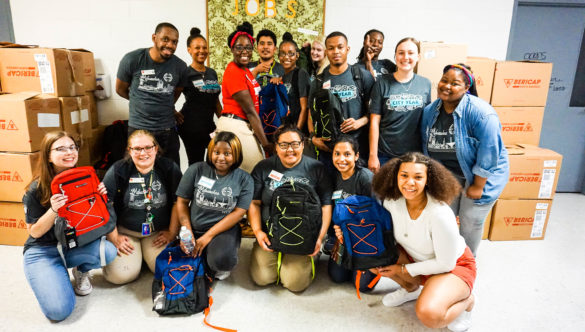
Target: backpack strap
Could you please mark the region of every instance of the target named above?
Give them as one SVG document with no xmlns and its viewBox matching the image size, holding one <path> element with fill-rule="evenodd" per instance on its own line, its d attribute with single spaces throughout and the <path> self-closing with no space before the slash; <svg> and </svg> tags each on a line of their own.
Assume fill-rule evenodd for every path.
<svg viewBox="0 0 585 332">
<path fill-rule="evenodd" d="M 100 263 L 101 267 L 103 267 L 107 265 L 105 251 L 106 237 L 107 236 L 103 235 L 100 240 L 99 252 L 100 258 Z"/>
<path fill-rule="evenodd" d="M 213 325 L 208 322 L 208 316 L 210 312 L 211 307 L 213 303 L 213 299 L 212 296 L 209 296 L 209 305 L 208 307 L 204 309 L 204 321 L 203 319 L 204 324 L 214 329 L 226 332 L 237 332 L 237 330 L 226 328 L 221 327 Z"/>
<path fill-rule="evenodd" d="M 363 79 L 361 71 L 359 67 L 355 65 L 351 65 L 351 71 L 353 80 L 356 86 L 361 99 L 363 104 L 364 92 Z"/>
</svg>

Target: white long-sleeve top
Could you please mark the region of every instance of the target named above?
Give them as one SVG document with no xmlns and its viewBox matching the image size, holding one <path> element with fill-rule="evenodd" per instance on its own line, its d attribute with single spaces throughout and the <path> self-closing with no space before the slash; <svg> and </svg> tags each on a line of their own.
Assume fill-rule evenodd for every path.
<svg viewBox="0 0 585 332">
<path fill-rule="evenodd" d="M 391 213 L 395 239 L 415 262 L 404 266 L 411 276 L 426 275 L 433 275 L 450 271 L 455 267 L 457 259 L 463 254 L 466 247 L 465 241 L 459 233 L 455 215 L 447 204 L 436 200 L 431 196 L 427 194 L 428 201 L 426 206 L 416 220 L 412 220 L 409 215 L 404 197 L 394 200 L 385 199 L 383 206 Z"/>
</svg>

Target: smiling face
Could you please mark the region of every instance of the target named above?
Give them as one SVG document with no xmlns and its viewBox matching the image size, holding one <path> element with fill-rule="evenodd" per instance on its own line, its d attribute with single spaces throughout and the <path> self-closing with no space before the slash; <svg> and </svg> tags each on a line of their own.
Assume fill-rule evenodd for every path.
<svg viewBox="0 0 585 332">
<path fill-rule="evenodd" d="M 144 135 L 137 135 L 130 140 L 129 149 L 130 155 L 134 164 L 139 170 L 147 172 L 151 170 L 154 165 L 158 149 L 151 137 Z"/>
<path fill-rule="evenodd" d="M 233 152 L 231 147 L 228 143 L 223 141 L 218 141 L 220 142 L 215 143 L 211 156 L 211 160 L 216 170 L 217 174 L 222 175 L 226 175 L 229 171 L 231 167 L 234 163 L 234 159 Z"/>
<path fill-rule="evenodd" d="M 260 58 L 264 61 L 269 61 L 273 59 L 276 48 L 276 46 L 274 42 L 270 36 L 262 36 L 258 39 L 257 48 L 258 54 Z"/>
<path fill-rule="evenodd" d="M 302 141 L 299 135 L 295 132 L 290 131 L 284 133 L 280 135 L 278 139 L 276 151 L 279 158 L 281 162 L 285 167 L 290 168 L 294 167 L 300 162 L 302 158 L 302 154 L 304 146 Z M 282 148 L 281 145 L 289 145 L 285 148 Z M 292 145 L 298 145 L 295 149 Z"/>
<path fill-rule="evenodd" d="M 314 41 L 311 46 L 311 60 L 314 62 L 320 62 L 325 56 L 325 50 L 324 45 L 316 41 Z"/>
<path fill-rule="evenodd" d="M 418 49 L 416 44 L 410 40 L 406 40 L 398 45 L 395 52 L 395 58 L 397 69 L 406 72 L 412 72 L 414 69 L 419 59 L 419 54 Z"/>
<path fill-rule="evenodd" d="M 330 63 L 333 66 L 341 66 L 347 62 L 347 55 L 350 49 L 350 48 L 347 44 L 347 40 L 342 36 L 336 36 L 330 38 L 326 40 L 326 53 Z"/>
<path fill-rule="evenodd" d="M 202 38 L 193 38 L 188 48 L 188 52 L 191 56 L 194 62 L 196 62 L 200 64 L 204 64 L 205 60 L 206 60 L 209 53 L 208 50 L 207 42 Z"/>
<path fill-rule="evenodd" d="M 250 62 L 253 50 L 253 46 L 250 41 L 250 40 L 247 36 L 241 35 L 236 39 L 236 41 L 231 49 L 234 58 L 234 62 L 241 67 L 246 67 L 248 64 Z"/>
<path fill-rule="evenodd" d="M 71 168 L 75 166 L 78 160 L 78 150 L 77 146 L 73 140 L 69 137 L 65 136 L 55 141 L 51 146 L 51 150 L 49 156 L 49 162 L 51 162 L 56 173 L 59 173 L 63 171 Z"/>
<path fill-rule="evenodd" d="M 154 48 L 160 57 L 165 60 L 170 59 L 175 52 L 177 46 L 179 35 L 177 31 L 171 28 L 167 27 L 163 27 L 158 33 L 152 35 L 152 39 L 154 44 Z"/>
<path fill-rule="evenodd" d="M 376 59 L 379 55 L 383 48 L 384 37 L 381 33 L 377 32 L 373 32 L 369 34 L 370 40 L 370 48 L 374 53 L 374 59 Z M 365 39 L 362 46 L 367 47 L 366 45 L 366 41 Z"/>
<path fill-rule="evenodd" d="M 294 44 L 289 42 L 285 42 L 280 45 L 279 52 L 279 60 L 281 64 L 285 70 L 285 72 L 289 72 L 291 70 L 295 68 L 298 57 L 299 56 Z"/>
<path fill-rule="evenodd" d="M 421 163 L 409 162 L 403 162 L 400 166 L 398 173 L 398 177 L 397 182 L 399 190 L 406 200 L 421 199 L 425 193 L 425 188 L 427 181 L 427 166 Z"/>
<path fill-rule="evenodd" d="M 443 102 L 452 104 L 454 103 L 458 103 L 460 99 L 464 96 L 468 89 L 468 87 L 464 79 L 463 74 L 460 70 L 450 69 L 444 74 L 438 84 L 438 96 Z"/>
<path fill-rule="evenodd" d="M 332 158 L 333 164 L 337 170 L 341 173 L 344 178 L 351 176 L 355 171 L 355 165 L 359 157 L 359 153 L 356 153 L 349 142 L 340 142 L 334 146 Z"/>
</svg>

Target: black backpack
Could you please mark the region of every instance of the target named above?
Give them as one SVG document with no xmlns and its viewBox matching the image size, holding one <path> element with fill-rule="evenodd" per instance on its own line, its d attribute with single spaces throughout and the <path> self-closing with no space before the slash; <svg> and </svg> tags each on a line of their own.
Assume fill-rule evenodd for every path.
<svg viewBox="0 0 585 332">
<path fill-rule="evenodd" d="M 99 171 L 105 172 L 115 162 L 123 158 L 125 154 L 128 136 L 128 120 L 117 120 L 105 128 L 102 142 L 103 154 L 102 159 L 95 164 L 94 168 Z"/>
<path fill-rule="evenodd" d="M 341 134 L 340 125 L 346 119 L 343 115 L 342 102 L 338 95 L 327 89 L 323 89 L 324 77 L 324 72 L 316 76 L 317 91 L 313 94 L 312 98 L 309 102 L 310 108 L 310 112 L 313 123 L 315 136 L 322 138 L 331 139 L 326 143 L 328 147 L 332 148 L 336 140 Z M 362 107 L 366 107 L 364 102 L 365 96 L 361 72 L 358 66 L 351 65 L 350 68 L 354 82 L 357 88 L 359 97 L 362 101 Z"/>
<path fill-rule="evenodd" d="M 271 243 L 270 248 L 276 251 L 287 254 L 307 255 L 314 252 L 315 247 L 322 223 L 320 199 L 314 189 L 308 185 L 301 183 L 296 183 L 291 180 L 284 183 L 274 191 L 270 208 L 270 216 L 266 223 L 268 236 Z"/>
</svg>

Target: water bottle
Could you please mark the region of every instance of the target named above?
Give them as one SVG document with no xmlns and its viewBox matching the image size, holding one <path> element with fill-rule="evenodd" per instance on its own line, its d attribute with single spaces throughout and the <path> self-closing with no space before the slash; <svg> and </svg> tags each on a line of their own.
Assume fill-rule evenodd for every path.
<svg viewBox="0 0 585 332">
<path fill-rule="evenodd" d="M 182 243 L 187 251 L 187 253 L 191 253 L 192 252 L 194 248 L 194 244 L 192 242 L 192 235 L 191 231 L 186 228 L 186 226 L 181 226 L 181 229 L 179 235 L 181 243 Z"/>
</svg>

